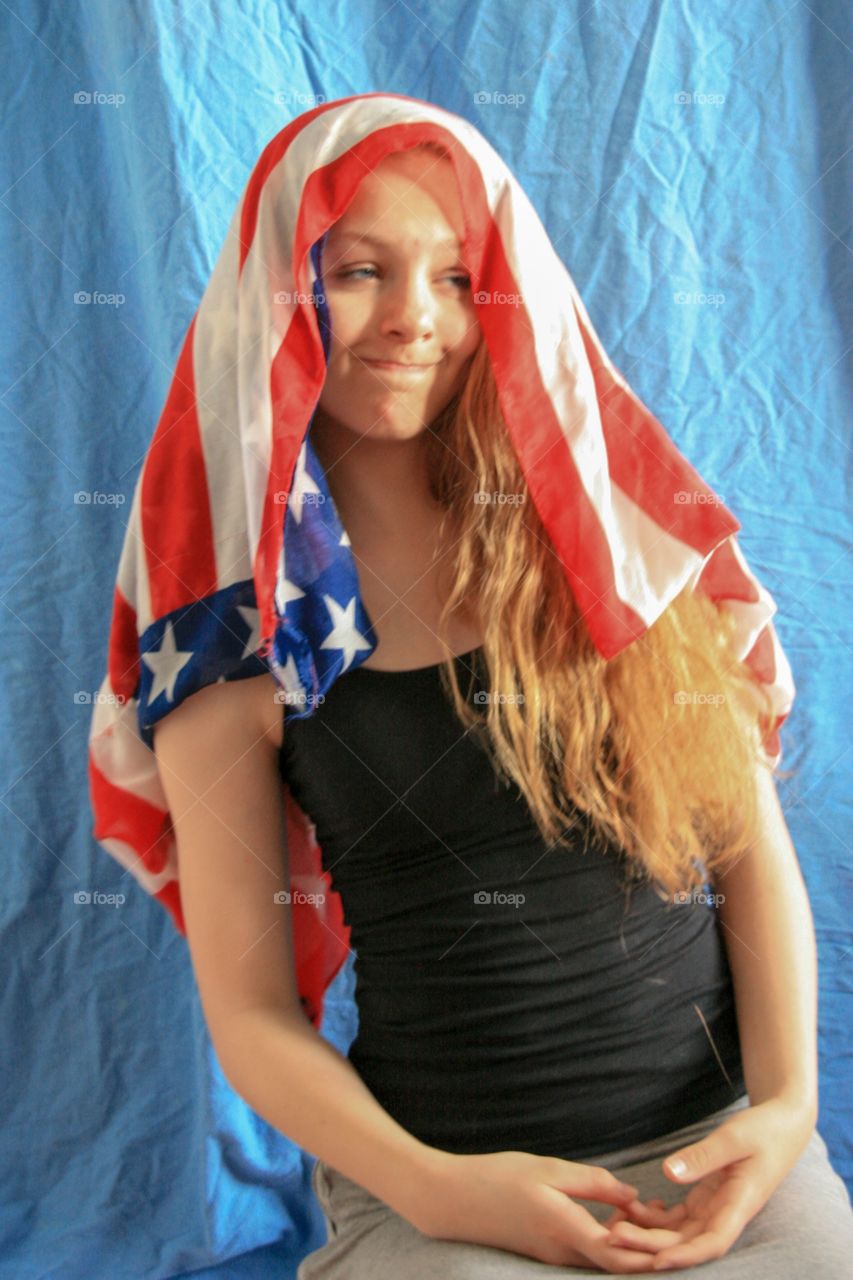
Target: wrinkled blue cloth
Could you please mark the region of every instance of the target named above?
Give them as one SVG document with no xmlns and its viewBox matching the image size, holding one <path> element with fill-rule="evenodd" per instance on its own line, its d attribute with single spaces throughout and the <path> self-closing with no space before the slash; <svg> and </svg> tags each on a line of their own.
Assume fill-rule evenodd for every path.
<svg viewBox="0 0 853 1280">
<path fill-rule="evenodd" d="M 849 9 L 838 0 L 779 8 L 638 4 L 614 21 L 612 8 L 544 1 L 519 18 L 508 0 L 336 14 L 336 32 L 315 5 L 116 5 L 103 0 L 63 7 L 11 0 L 1 11 L 5 145 L 2 152 L 3 426 L 4 777 L 3 846 L 8 869 L 0 914 L 4 954 L 0 1278 L 287 1277 L 323 1237 L 322 1213 L 308 1192 L 312 1159 L 262 1121 L 226 1086 L 208 1042 L 185 940 L 93 842 L 84 766 L 92 700 L 103 672 L 113 577 L 138 467 L 160 414 L 175 358 L 260 145 L 316 99 L 378 88 L 415 94 L 466 115 L 492 140 L 524 185 L 578 284 L 608 351 L 675 440 L 742 522 L 744 553 L 779 605 L 779 636 L 793 667 L 799 698 L 785 733 L 785 766 L 799 771 L 783 800 L 812 900 L 821 962 L 821 1128 L 839 1173 L 853 1187 L 853 1120 L 848 1077 L 851 1051 L 849 781 L 843 671 L 851 634 L 844 557 L 849 544 L 845 360 L 850 328 L 849 181 L 846 48 L 853 42 Z M 350 966 L 329 993 L 324 1033 L 345 1052 L 356 1030 Z"/>
</svg>

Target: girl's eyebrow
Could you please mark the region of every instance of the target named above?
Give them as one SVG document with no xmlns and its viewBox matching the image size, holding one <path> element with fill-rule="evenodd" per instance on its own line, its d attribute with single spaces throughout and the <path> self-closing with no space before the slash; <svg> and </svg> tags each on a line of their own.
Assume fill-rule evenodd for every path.
<svg viewBox="0 0 853 1280">
<path fill-rule="evenodd" d="M 360 232 L 356 230 L 347 230 L 330 233 L 330 239 L 341 240 L 356 240 L 372 244 L 378 247 L 385 248 L 395 247 L 390 242 L 366 232 Z M 453 238 L 435 242 L 434 247 L 438 249 L 447 249 L 458 252 L 460 248 L 458 241 Z"/>
</svg>

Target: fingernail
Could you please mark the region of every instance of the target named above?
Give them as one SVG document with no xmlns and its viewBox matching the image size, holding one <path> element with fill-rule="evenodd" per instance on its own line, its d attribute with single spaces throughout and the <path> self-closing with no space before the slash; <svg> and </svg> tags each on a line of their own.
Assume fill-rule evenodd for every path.
<svg viewBox="0 0 853 1280">
<path fill-rule="evenodd" d="M 667 1162 L 670 1171 L 676 1176 L 683 1176 L 687 1171 L 687 1166 L 683 1159 L 677 1158 Z"/>
</svg>

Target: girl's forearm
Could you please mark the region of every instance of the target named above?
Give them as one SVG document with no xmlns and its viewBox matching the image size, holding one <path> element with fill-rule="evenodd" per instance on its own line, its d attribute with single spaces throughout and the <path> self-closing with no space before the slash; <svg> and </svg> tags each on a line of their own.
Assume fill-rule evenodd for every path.
<svg viewBox="0 0 853 1280">
<path fill-rule="evenodd" d="M 717 909 L 732 974 L 745 1079 L 751 1104 L 781 1097 L 816 1121 L 818 1097 L 817 1017 L 817 953 L 812 915 L 805 884 L 771 776 L 762 768 L 757 782 L 761 807 L 761 835 L 732 870 L 716 879 L 714 889 L 724 897 Z"/>
<path fill-rule="evenodd" d="M 417 1226 L 422 1183 L 445 1154 L 421 1142 L 396 1122 L 369 1091 L 350 1062 L 315 1030 L 301 1012 L 285 1013 L 262 1008 L 244 1013 L 233 1025 L 227 1046 L 216 1045 L 220 1063 L 232 1087 L 263 1118 L 299 1145 L 365 1188 Z"/>
</svg>

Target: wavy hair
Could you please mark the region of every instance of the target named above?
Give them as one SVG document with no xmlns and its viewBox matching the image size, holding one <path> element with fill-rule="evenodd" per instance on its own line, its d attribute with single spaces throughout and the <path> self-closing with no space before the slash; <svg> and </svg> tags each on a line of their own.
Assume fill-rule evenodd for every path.
<svg viewBox="0 0 853 1280">
<path fill-rule="evenodd" d="M 437 556 L 443 603 L 437 629 L 449 652 L 439 671 L 461 723 L 481 740 L 501 778 L 516 782 L 547 845 L 576 845 L 579 830 L 586 846 L 599 842 L 622 851 L 627 875 L 652 884 L 662 897 L 697 889 L 735 864 L 758 834 L 757 766 L 771 769 L 762 748 L 758 714 L 763 711 L 770 731 L 777 724 L 769 695 L 731 648 L 735 618 L 702 593 L 683 588 L 651 627 L 617 656 L 606 660 L 595 649 L 560 561 L 532 500 L 503 417 L 487 348 L 483 340 L 471 359 L 464 386 L 428 427 L 425 449 L 431 492 L 442 509 Z M 483 686 L 475 700 L 473 682 L 463 691 L 446 640 L 446 623 L 457 610 L 477 619 L 482 637 Z M 415 149 L 447 156 L 439 143 L 420 143 Z M 511 501 L 481 502 L 482 494 L 515 495 Z"/>
</svg>

